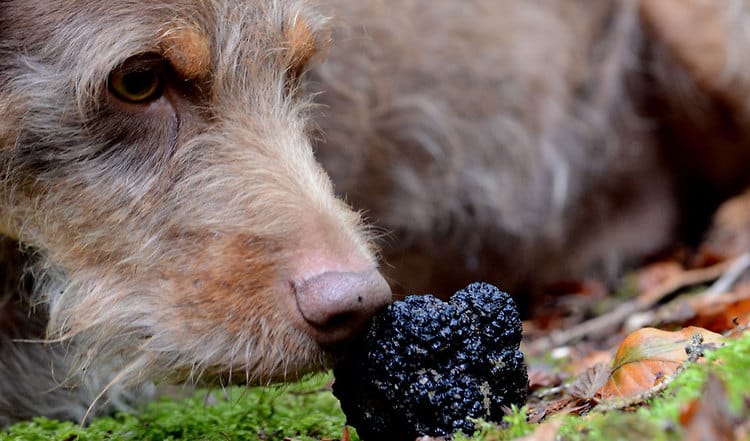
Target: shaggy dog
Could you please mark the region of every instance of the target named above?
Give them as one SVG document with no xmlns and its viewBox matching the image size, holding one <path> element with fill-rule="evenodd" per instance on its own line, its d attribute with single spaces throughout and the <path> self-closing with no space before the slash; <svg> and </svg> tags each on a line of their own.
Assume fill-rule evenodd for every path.
<svg viewBox="0 0 750 441">
<path fill-rule="evenodd" d="M 750 5 L 739 0 L 459 1 L 408 0 L 397 5 L 387 1 L 329 2 L 329 11 L 342 17 L 326 61 L 312 73 L 316 92 L 320 92 L 322 142 L 315 146 L 339 193 L 391 236 L 382 237 L 383 270 L 398 292 L 434 292 L 446 295 L 474 280 L 491 281 L 515 294 L 534 292 L 546 284 L 591 275 L 613 277 L 625 266 L 678 241 L 699 240 L 717 203 L 747 185 L 750 150 L 750 73 Z"/>
<path fill-rule="evenodd" d="M 148 392 L 149 381 L 253 384 L 290 380 L 328 366 L 336 353 L 392 295 L 377 267 L 375 236 L 345 201 L 362 210 L 383 234 L 384 272 L 398 289 L 447 293 L 466 280 L 487 279 L 523 291 L 556 279 L 616 269 L 703 227 L 710 207 L 745 184 L 748 72 L 743 63 L 748 43 L 745 5 L 737 1 L 669 0 L 637 1 L 527 0 L 507 3 L 493 0 L 321 0 L 125 0 L 0 0 L 0 265 L 0 425 L 37 415 L 79 420 L 108 403 L 126 403 Z"/>
<path fill-rule="evenodd" d="M 16 1 L 0 2 L 0 159 L 3 191 L 0 205 L 4 271 L 0 309 L 0 424 L 39 414 L 81 420 L 92 404 L 125 397 L 117 389 L 153 379 L 218 384 L 248 384 L 290 380 L 330 365 L 330 351 L 357 333 L 376 309 L 390 301 L 390 289 L 376 269 L 376 259 L 359 215 L 334 196 L 329 178 L 314 159 L 309 134 L 310 96 L 299 87 L 304 64 L 328 41 L 324 17 L 301 1 Z"/>
</svg>

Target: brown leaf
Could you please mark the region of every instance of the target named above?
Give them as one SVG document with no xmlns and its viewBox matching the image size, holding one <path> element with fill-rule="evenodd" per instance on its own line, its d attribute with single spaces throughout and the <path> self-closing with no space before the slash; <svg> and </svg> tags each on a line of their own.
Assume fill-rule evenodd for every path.
<svg viewBox="0 0 750 441">
<path fill-rule="evenodd" d="M 579 415 L 592 409 L 596 403 L 590 400 L 586 400 L 569 397 L 566 397 L 559 400 L 551 402 L 536 407 L 530 406 L 527 421 L 534 424 L 546 419 L 551 416 L 556 415 L 565 415 L 570 414 Z"/>
<path fill-rule="evenodd" d="M 561 419 L 553 419 L 538 426 L 538 428 L 531 434 L 517 439 L 517 441 L 554 441 L 559 430 L 563 422 Z"/>
<path fill-rule="evenodd" d="M 594 367 L 598 364 L 603 364 L 610 365 L 612 361 L 613 355 L 611 350 L 604 351 L 600 350 L 593 350 L 582 356 L 574 348 L 571 357 L 571 361 L 565 368 L 574 376 L 579 376 L 588 370 Z M 578 346 L 584 346 L 579 344 Z"/>
<path fill-rule="evenodd" d="M 732 292 L 723 294 L 719 296 L 701 296 L 687 300 L 689 305 L 694 313 L 694 317 L 689 321 L 693 325 L 701 327 L 717 332 L 721 332 L 733 329 L 736 326 L 735 319 L 742 325 L 746 325 L 750 316 L 750 284 L 745 283 Z"/>
<path fill-rule="evenodd" d="M 730 441 L 734 439 L 734 419 L 727 405 L 727 394 L 725 386 L 717 376 L 710 374 L 708 380 L 700 397 L 692 402 L 683 409 L 678 419 L 685 429 L 685 441 Z"/>
<path fill-rule="evenodd" d="M 572 396 L 577 398 L 588 399 L 594 398 L 598 391 L 606 384 L 610 377 L 611 373 L 611 367 L 603 363 L 598 363 L 585 371 L 573 382 L 569 389 L 569 391 Z"/>
<path fill-rule="evenodd" d="M 639 272 L 639 281 L 640 293 L 637 300 L 640 311 L 656 304 L 670 294 L 682 288 L 715 280 L 724 274 L 731 266 L 734 261 L 724 261 L 710 267 L 687 270 L 683 270 L 681 266 L 670 262 L 653 265 Z"/>
<path fill-rule="evenodd" d="M 609 381 L 598 391 L 602 399 L 619 398 L 629 398 L 647 391 L 675 372 L 688 358 L 685 350 L 694 334 L 702 334 L 705 343 L 718 343 L 722 341 L 722 336 L 704 329 L 695 327 L 689 327 L 677 332 L 671 332 L 650 328 L 644 328 L 630 334 L 621 344 L 613 362 Z"/>
<path fill-rule="evenodd" d="M 552 369 L 546 366 L 541 366 L 533 365 L 529 367 L 528 373 L 529 385 L 529 389 L 533 391 L 541 388 L 545 388 L 559 386 L 562 381 L 559 374 L 552 371 Z"/>
<path fill-rule="evenodd" d="M 664 261 L 651 264 L 639 270 L 636 277 L 638 291 L 642 293 L 657 289 L 666 282 L 681 275 L 685 271 L 679 263 L 671 261 Z"/>
<path fill-rule="evenodd" d="M 701 249 L 707 249 L 714 253 L 729 257 L 740 255 L 750 249 L 750 188 L 743 193 L 726 201 L 719 207 L 714 216 L 713 223 L 705 241 Z"/>
</svg>

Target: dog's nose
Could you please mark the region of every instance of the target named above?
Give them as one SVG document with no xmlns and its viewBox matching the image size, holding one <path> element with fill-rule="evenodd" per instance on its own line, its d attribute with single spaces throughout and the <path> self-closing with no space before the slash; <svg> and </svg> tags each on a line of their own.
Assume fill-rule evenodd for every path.
<svg viewBox="0 0 750 441">
<path fill-rule="evenodd" d="M 391 289 L 378 271 L 374 270 L 359 272 L 325 272 L 293 285 L 298 308 L 312 331 L 312 335 L 321 347 L 329 349 L 348 341 L 362 332 L 372 316 L 380 309 L 391 301 Z"/>
</svg>

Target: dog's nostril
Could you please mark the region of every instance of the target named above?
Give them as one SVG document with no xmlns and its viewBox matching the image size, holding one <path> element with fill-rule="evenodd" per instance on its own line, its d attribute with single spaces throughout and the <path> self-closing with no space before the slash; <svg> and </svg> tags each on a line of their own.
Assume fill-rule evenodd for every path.
<svg viewBox="0 0 750 441">
<path fill-rule="evenodd" d="M 298 308 L 312 331 L 311 334 L 322 347 L 332 347 L 350 340 L 361 332 L 369 320 L 378 310 L 391 301 L 391 292 L 389 286 L 375 269 L 361 272 L 326 272 L 301 282 L 294 282 L 294 291 Z"/>
</svg>

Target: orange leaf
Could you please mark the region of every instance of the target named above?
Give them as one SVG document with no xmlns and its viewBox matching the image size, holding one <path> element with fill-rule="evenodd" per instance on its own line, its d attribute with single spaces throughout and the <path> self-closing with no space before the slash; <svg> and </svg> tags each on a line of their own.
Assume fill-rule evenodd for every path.
<svg viewBox="0 0 750 441">
<path fill-rule="evenodd" d="M 719 332 L 733 329 L 735 326 L 734 320 L 737 319 L 740 324 L 746 325 L 750 316 L 750 284 L 745 283 L 733 291 L 719 296 L 699 296 L 688 300 L 688 304 L 693 311 L 695 315 L 690 321 L 691 324 L 715 331 Z"/>
<path fill-rule="evenodd" d="M 647 292 L 657 288 L 666 282 L 681 275 L 685 270 L 679 263 L 671 261 L 666 261 L 662 262 L 657 262 L 643 268 L 638 271 L 636 280 L 638 289 L 640 293 Z"/>
<path fill-rule="evenodd" d="M 599 391 L 599 396 L 605 399 L 612 398 L 628 398 L 647 391 L 667 377 L 672 375 L 688 358 L 685 349 L 689 344 L 693 335 L 700 334 L 704 337 L 704 343 L 719 343 L 723 340 L 721 335 L 696 327 L 687 327 L 680 331 L 671 332 L 650 328 L 641 329 L 632 333 L 621 343 L 612 365 L 612 373 L 608 381 Z"/>
</svg>

